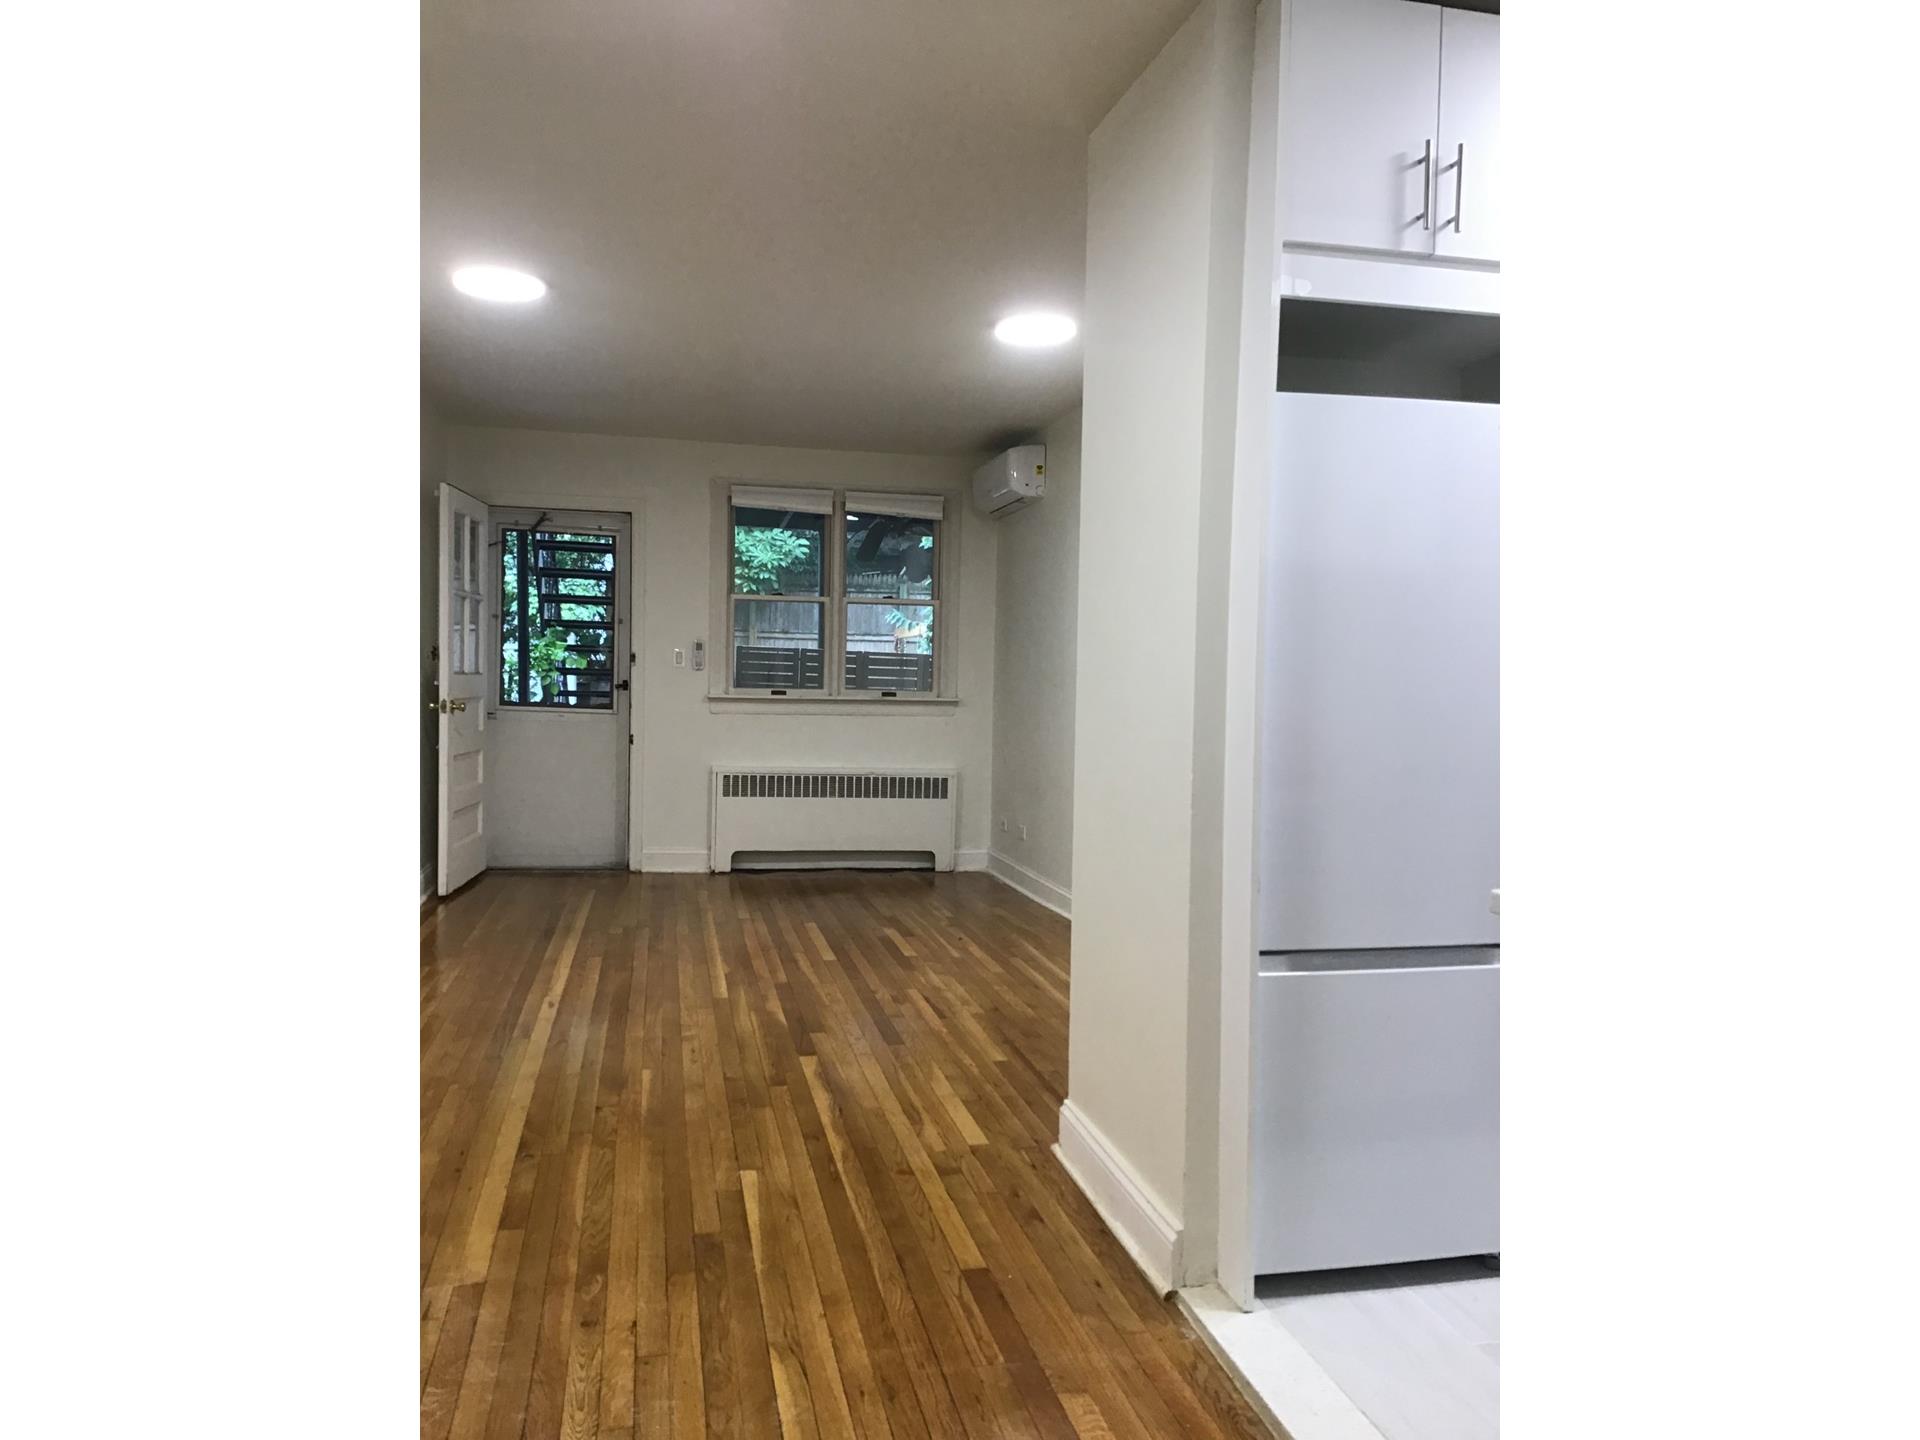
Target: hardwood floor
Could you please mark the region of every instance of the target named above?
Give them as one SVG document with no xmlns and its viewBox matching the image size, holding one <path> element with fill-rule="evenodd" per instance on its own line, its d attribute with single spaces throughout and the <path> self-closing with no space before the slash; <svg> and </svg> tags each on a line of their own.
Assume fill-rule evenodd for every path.
<svg viewBox="0 0 1920 1440">
<path fill-rule="evenodd" d="M 1173 1306 L 1156 1297 L 1050 1154 L 1066 1077 L 1067 923 L 984 875 L 816 872 L 733 876 L 487 874 L 422 920 L 422 1435 L 428 1437 L 671 1437 L 1123 1440 L 1268 1434 Z"/>
</svg>

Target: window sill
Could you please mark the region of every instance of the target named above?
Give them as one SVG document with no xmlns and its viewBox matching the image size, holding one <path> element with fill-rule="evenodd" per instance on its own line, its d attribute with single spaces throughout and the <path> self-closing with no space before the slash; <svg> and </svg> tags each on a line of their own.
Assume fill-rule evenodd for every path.
<svg viewBox="0 0 1920 1440">
<path fill-rule="evenodd" d="M 931 695 L 902 695 L 891 700 L 851 695 L 830 696 L 766 695 L 711 693 L 707 696 L 709 713 L 776 712 L 810 714 L 846 713 L 863 714 L 919 710 L 924 711 L 949 711 L 960 703 L 959 697 Z"/>
</svg>

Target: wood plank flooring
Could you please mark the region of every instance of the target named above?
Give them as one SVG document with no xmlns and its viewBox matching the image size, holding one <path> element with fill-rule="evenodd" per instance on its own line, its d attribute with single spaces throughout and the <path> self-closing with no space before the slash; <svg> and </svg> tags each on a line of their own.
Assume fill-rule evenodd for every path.
<svg viewBox="0 0 1920 1440">
<path fill-rule="evenodd" d="M 1264 1437 L 1268 1433 L 1173 1306 L 1156 1297 L 1050 1154 L 1066 1077 L 1067 923 L 984 875 L 809 872 L 768 875 L 489 874 L 424 916 L 422 942 L 422 1435 L 430 1440 L 680 1437 L 900 1440 L 1152 1440 L 1172 1436 Z"/>
</svg>

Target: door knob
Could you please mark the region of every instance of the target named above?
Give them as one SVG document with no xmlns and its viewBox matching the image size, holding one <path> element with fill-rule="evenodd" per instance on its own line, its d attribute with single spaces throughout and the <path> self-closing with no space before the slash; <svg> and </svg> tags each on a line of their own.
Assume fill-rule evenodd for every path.
<svg viewBox="0 0 1920 1440">
<path fill-rule="evenodd" d="M 449 700 L 443 698 L 436 703 L 429 702 L 429 710 L 437 709 L 439 713 L 464 712 L 468 707 L 464 700 Z"/>
</svg>

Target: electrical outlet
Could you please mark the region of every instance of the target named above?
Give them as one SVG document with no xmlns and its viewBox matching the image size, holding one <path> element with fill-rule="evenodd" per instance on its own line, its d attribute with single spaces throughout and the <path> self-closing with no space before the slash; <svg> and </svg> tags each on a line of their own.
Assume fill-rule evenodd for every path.
<svg viewBox="0 0 1920 1440">
<path fill-rule="evenodd" d="M 1024 823 L 1019 826 L 1019 837 L 1023 842 L 1028 840 L 1028 826 Z"/>
<path fill-rule="evenodd" d="M 1001 833 L 1008 833 L 1009 829 L 1009 821 L 1002 817 L 999 821 L 999 829 Z"/>
</svg>

